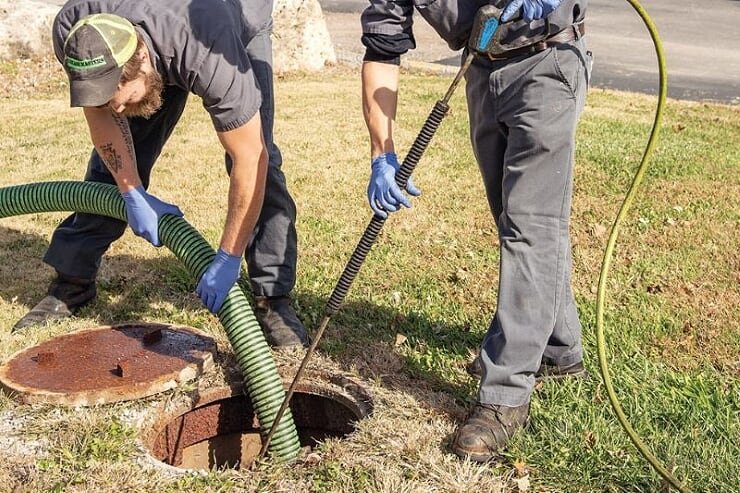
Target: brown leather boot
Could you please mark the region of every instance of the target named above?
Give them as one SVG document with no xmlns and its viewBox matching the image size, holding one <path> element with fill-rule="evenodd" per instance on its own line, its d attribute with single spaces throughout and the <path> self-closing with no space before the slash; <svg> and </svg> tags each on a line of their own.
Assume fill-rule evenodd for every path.
<svg viewBox="0 0 740 493">
<path fill-rule="evenodd" d="M 569 365 L 563 366 L 559 366 L 553 363 L 549 363 L 543 360 L 539 368 L 535 374 L 535 380 L 538 382 L 546 379 L 557 380 L 569 377 L 578 378 L 584 378 L 588 376 L 582 361 Z M 482 362 L 479 353 L 466 367 L 466 371 L 472 376 L 481 378 L 483 373 Z"/>
<path fill-rule="evenodd" d="M 450 449 L 461 458 L 468 458 L 473 461 L 481 463 L 490 461 L 498 457 L 512 436 L 527 425 L 529 413 L 529 402 L 517 407 L 498 405 L 485 404 L 477 402 L 474 406 L 463 424 L 459 426 Z"/>
<path fill-rule="evenodd" d="M 290 305 L 290 297 L 255 297 L 256 308 L 255 313 L 269 345 L 276 349 L 300 346 L 307 347 L 309 343 L 305 328 Z"/>
<path fill-rule="evenodd" d="M 42 324 L 48 321 L 66 318 L 71 316 L 95 298 L 97 293 L 95 281 L 68 276 L 58 273 L 57 278 L 53 280 L 47 291 L 47 296 L 43 299 L 15 324 L 10 331 L 14 333 L 29 327 Z"/>
</svg>

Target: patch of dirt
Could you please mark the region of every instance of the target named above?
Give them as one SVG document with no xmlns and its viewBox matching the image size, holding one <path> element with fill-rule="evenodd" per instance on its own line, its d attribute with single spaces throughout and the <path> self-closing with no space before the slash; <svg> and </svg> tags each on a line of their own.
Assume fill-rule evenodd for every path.
<svg viewBox="0 0 740 493">
<path fill-rule="evenodd" d="M 26 428 L 29 420 L 28 416 L 20 415 L 17 412 L 9 411 L 0 414 L 0 449 L 6 455 L 20 457 L 34 457 L 45 451 L 47 444 L 46 439 L 39 439 L 31 438 Z"/>
</svg>

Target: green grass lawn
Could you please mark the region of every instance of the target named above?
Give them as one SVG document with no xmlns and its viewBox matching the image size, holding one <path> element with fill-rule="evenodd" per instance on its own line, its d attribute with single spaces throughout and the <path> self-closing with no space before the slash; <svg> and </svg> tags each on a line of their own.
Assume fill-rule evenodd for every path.
<svg viewBox="0 0 740 493">
<path fill-rule="evenodd" d="M 595 342 L 595 299 L 598 274 L 608 232 L 641 157 L 653 117 L 654 97 L 592 89 L 579 129 L 572 225 L 574 273 L 573 284 L 583 324 L 589 380 L 544 384 L 535 392 L 529 429 L 515 438 L 503 461 L 485 467 L 457 460 L 446 448 L 478 384 L 463 369 L 485 333 L 496 304 L 498 255 L 497 237 L 470 148 L 463 90 L 452 99 L 451 110 L 413 176 L 423 193 L 410 208 L 392 216 L 325 335 L 317 358 L 368 383 L 376 398 L 376 410 L 348 439 L 329 441 L 317 449 L 318 463 L 171 477 L 145 471 L 134 462 L 136 430 L 117 417 L 140 404 L 127 403 L 82 410 L 22 405 L 0 393 L 0 412 L 6 421 L 18 420 L 22 438 L 42 444 L 29 458 L 0 447 L 0 491 L 525 491 L 664 491 L 662 481 L 634 448 L 613 414 L 597 369 Z M 620 400 L 635 429 L 661 461 L 694 491 L 740 492 L 740 255 L 740 109 L 731 106 L 669 101 L 656 157 L 620 235 L 608 285 L 606 329 L 611 370 Z M 276 82 L 276 139 L 284 155 L 284 170 L 298 208 L 299 268 L 294 302 L 306 326 L 315 329 L 331 291 L 371 215 L 364 196 L 369 171 L 367 134 L 361 115 L 359 73 L 344 67 L 318 74 L 281 76 Z M 193 326 L 212 334 L 226 353 L 229 349 L 223 330 L 193 295 L 195 281 L 171 254 L 127 233 L 108 251 L 99 280 L 99 298 L 74 320 L 10 336 L 9 329 L 43 294 L 52 272 L 40 261 L 55 224 L 66 215 L 56 212 L 0 219 L 0 325 L 0 359 L 48 338 L 78 328 L 130 320 L 164 321 Z M 40 91 L 20 90 L 0 100 L 0 186 L 82 178 L 90 144 L 80 110 L 68 108 L 64 86 L 54 74 L 36 84 Z M 199 102 L 193 99 L 153 173 L 151 192 L 181 207 L 187 220 L 215 246 L 224 220 L 227 182 L 218 141 Z M 396 143 L 402 156 L 451 79 L 403 74 Z"/>
</svg>

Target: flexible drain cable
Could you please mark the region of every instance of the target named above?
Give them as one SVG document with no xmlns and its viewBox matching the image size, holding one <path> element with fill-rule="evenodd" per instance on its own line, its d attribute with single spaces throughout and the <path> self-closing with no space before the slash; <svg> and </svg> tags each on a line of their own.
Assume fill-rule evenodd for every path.
<svg viewBox="0 0 740 493">
<path fill-rule="evenodd" d="M 300 449 L 294 424 L 287 404 L 300 375 L 331 317 L 339 308 L 363 262 L 386 220 L 373 216 L 327 304 L 326 313 L 319 326 L 317 334 L 287 394 L 285 394 L 273 360 L 246 298 L 237 285 L 230 291 L 220 312 L 219 317 L 235 350 L 249 394 L 261 423 L 274 423 L 263 441 L 262 457 L 268 449 L 281 459 L 290 460 L 296 457 Z M 672 486 L 682 492 L 690 491 L 661 464 L 631 426 L 617 398 L 609 371 L 604 330 L 604 311 L 607 277 L 620 227 L 635 197 L 646 172 L 657 141 L 667 94 L 667 72 L 662 44 L 655 25 L 643 7 L 635 0 L 625 0 L 634 8 L 645 24 L 651 36 L 657 55 L 660 79 L 658 101 L 651 133 L 640 164 L 612 227 L 604 254 L 598 286 L 596 312 L 597 348 L 600 371 L 610 403 L 620 423 L 637 449 L 660 475 Z M 67 210 L 100 214 L 125 220 L 125 208 L 116 188 L 110 185 L 78 182 L 51 182 L 0 188 L 0 218 L 21 214 Z M 215 253 L 207 243 L 184 219 L 167 215 L 160 222 L 160 238 L 188 267 L 197 279 L 202 275 Z M 437 102 L 397 174 L 396 181 L 403 188 L 448 110 L 448 101 L 460 79 L 459 71 L 444 99 Z M 271 396 L 258 400 L 268 389 L 278 387 Z M 186 231 L 189 236 L 183 241 L 177 241 Z M 255 351 L 255 345 L 267 352 Z M 273 412 L 277 402 L 283 403 Z M 255 357 L 249 353 L 262 353 Z M 199 252 L 193 255 L 194 246 Z"/>
<path fill-rule="evenodd" d="M 656 50 L 659 70 L 659 96 L 652 130 L 642 160 L 612 228 L 604 255 L 597 294 L 597 347 L 600 370 L 610 402 L 621 424 L 638 450 L 662 477 L 681 492 L 689 491 L 665 468 L 642 441 L 631 426 L 617 399 L 609 372 L 606 354 L 603 321 L 603 313 L 607 273 L 620 226 L 635 196 L 646 171 L 658 137 L 667 91 L 667 76 L 664 52 L 656 27 L 644 8 L 635 0 L 626 0 L 637 12 L 647 27 Z M 385 222 L 384 218 L 373 216 L 351 256 L 326 305 L 324 315 L 302 362 L 289 388 L 284 401 L 277 414 L 278 419 L 287 408 L 294 389 L 331 318 L 340 308 L 348 291 Z M 403 191 L 408 180 L 448 110 L 448 102 L 472 60 L 472 55 L 468 55 L 463 63 L 444 97 L 436 103 L 396 175 L 396 182 Z M 266 453 L 275 427 L 274 423 L 260 451 L 260 459 Z"/>
<path fill-rule="evenodd" d="M 317 329 L 312 338 L 311 343 L 288 389 L 285 397 L 277 413 L 277 419 L 289 408 L 290 400 L 305 369 L 332 317 L 340 308 L 354 280 L 383 227 L 386 219 L 374 214 L 354 250 L 325 306 L 324 315 Z M 444 97 L 436 103 L 412 145 L 412 146 L 395 176 L 395 181 L 403 191 L 408 180 L 439 126 L 449 110 L 449 101 L 465 72 L 472 61 L 473 56 L 469 55 L 458 72 Z M 272 426 L 263 443 L 258 457 L 261 459 L 265 456 L 276 428 L 277 421 Z"/>
<path fill-rule="evenodd" d="M 244 385 L 260 423 L 272 423 L 276 421 L 277 411 L 285 395 L 282 379 L 277 370 L 272 354 L 245 295 L 236 284 L 228 294 L 218 316 L 233 348 L 242 374 Z M 88 182 L 44 182 L 0 188 L 0 218 L 31 213 L 63 211 L 74 211 L 103 215 L 126 221 L 125 205 L 116 187 L 108 184 Z M 206 240 L 184 218 L 166 214 L 159 222 L 159 238 L 187 267 L 194 278 L 199 280 L 216 254 Z M 300 453 L 300 443 L 292 415 L 289 410 L 280 419 L 269 452 L 280 461 L 290 461 Z M 259 430 L 264 435 L 267 429 L 266 425 Z"/>
<path fill-rule="evenodd" d="M 652 453 L 631 426 L 620 404 L 615 392 L 609 370 L 606 352 L 606 342 L 604 330 L 604 311 L 607 277 L 619 230 L 635 197 L 646 172 L 657 141 L 667 94 L 667 74 L 665 58 L 661 41 L 654 23 L 643 7 L 635 0 L 626 0 L 637 12 L 648 29 L 656 51 L 659 71 L 659 88 L 658 101 L 651 133 L 640 164 L 625 197 L 611 230 L 603 258 L 597 294 L 596 315 L 597 348 L 600 371 L 610 403 L 620 423 L 637 449 L 660 475 L 673 487 L 684 493 L 690 491 L 668 471 Z"/>
</svg>

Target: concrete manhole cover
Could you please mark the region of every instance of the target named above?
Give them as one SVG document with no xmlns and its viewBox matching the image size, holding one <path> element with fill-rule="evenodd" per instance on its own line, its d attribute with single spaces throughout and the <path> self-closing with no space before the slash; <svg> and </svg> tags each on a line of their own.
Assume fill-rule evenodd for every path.
<svg viewBox="0 0 740 493">
<path fill-rule="evenodd" d="M 199 331 L 188 327 L 151 323 L 130 323 L 82 330 L 54 338 L 17 353 L 0 366 L 0 384 L 26 403 L 49 403 L 76 406 L 86 406 L 142 398 L 176 387 L 179 383 L 194 379 L 213 365 L 214 340 Z"/>
</svg>

